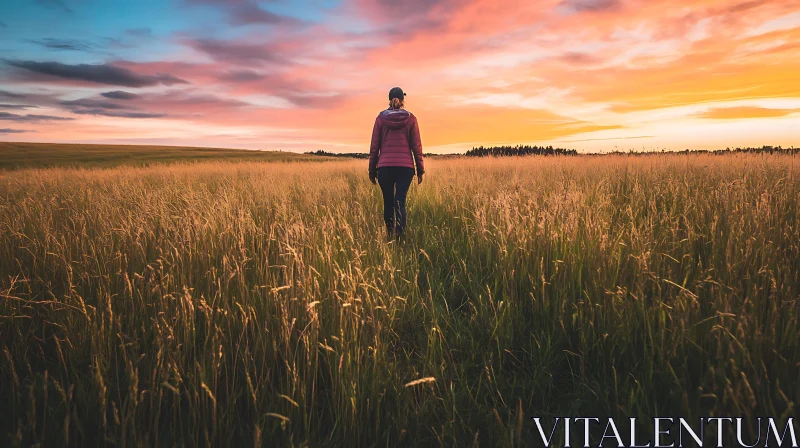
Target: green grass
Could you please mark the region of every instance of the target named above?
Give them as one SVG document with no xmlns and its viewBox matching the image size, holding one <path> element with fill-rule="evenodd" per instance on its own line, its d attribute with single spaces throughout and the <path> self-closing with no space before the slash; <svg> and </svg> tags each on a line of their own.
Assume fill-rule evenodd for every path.
<svg viewBox="0 0 800 448">
<path fill-rule="evenodd" d="M 430 161 L 426 181 L 409 193 L 409 240 L 401 248 L 383 241 L 379 190 L 367 181 L 363 161 L 287 164 L 209 163 L 141 168 L 24 170 L 0 173 L 0 442 L 2 446 L 59 445 L 197 446 L 533 446 L 539 438 L 530 416 L 664 417 L 741 416 L 746 418 L 795 416 L 800 395 L 800 169 L 786 156 L 656 155 L 649 157 L 528 158 Z"/>
<path fill-rule="evenodd" d="M 194 147 L 123 145 L 58 144 L 42 143 L 24 143 L 0 142 L 0 169 L 40 168 L 47 167 L 111 167 L 124 165 L 145 166 L 156 164 L 223 160 L 230 161 L 269 162 L 326 160 L 324 157 L 315 157 L 288 152 L 272 151 L 259 151 Z"/>
</svg>

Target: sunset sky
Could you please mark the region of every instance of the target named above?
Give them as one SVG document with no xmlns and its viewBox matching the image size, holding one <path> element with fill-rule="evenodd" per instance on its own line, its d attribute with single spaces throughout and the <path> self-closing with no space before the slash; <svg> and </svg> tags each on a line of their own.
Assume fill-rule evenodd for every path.
<svg viewBox="0 0 800 448">
<path fill-rule="evenodd" d="M 712 149 L 756 145 L 800 146 L 800 0 L 543 0 L 537 1 L 453 0 L 227 0 L 11 0 L 0 3 L 0 141 L 168 144 L 301 151 L 367 152 L 375 115 L 387 105 L 389 88 L 400 85 L 407 93 L 406 107 L 418 117 L 425 152 L 455 152 L 479 145 L 512 144 L 544 144 L 588 150 Z"/>
</svg>

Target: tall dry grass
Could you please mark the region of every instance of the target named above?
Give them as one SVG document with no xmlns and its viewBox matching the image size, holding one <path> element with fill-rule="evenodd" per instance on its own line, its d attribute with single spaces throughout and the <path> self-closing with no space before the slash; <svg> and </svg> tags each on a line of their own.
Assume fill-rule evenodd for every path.
<svg viewBox="0 0 800 448">
<path fill-rule="evenodd" d="M 790 416 L 800 398 L 800 209 L 800 167 L 788 156 L 665 156 L 433 161 L 424 183 L 409 194 L 409 239 L 401 248 L 383 241 L 379 191 L 367 181 L 365 162 L 179 165 L 144 168 L 25 170 L 0 174 L 0 436 L 8 445 L 229 446 L 365 446 L 452 445 L 525 446 L 538 438 L 530 416 Z"/>
</svg>

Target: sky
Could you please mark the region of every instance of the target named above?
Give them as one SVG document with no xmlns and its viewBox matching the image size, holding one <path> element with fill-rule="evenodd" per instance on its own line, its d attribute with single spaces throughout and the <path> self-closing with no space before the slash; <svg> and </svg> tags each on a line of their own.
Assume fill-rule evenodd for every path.
<svg viewBox="0 0 800 448">
<path fill-rule="evenodd" d="M 458 153 L 475 146 L 533 144 L 572 148 L 584 151 L 715 149 L 763 145 L 800 146 L 800 0 L 295 0 L 11 0 L 0 3 L 0 141 L 160 144 L 295 151 L 367 152 L 375 116 L 388 105 L 388 90 L 397 85 L 407 91 L 406 106 L 418 119 L 425 152 Z"/>
</svg>

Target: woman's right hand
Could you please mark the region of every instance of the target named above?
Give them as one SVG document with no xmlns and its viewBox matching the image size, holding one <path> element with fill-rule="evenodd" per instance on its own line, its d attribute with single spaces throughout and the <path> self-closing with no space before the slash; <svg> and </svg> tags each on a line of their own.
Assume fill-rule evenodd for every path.
<svg viewBox="0 0 800 448">
<path fill-rule="evenodd" d="M 421 184 L 423 180 L 423 175 L 424 174 L 420 173 L 417 175 L 418 183 L 419 184 Z"/>
</svg>

